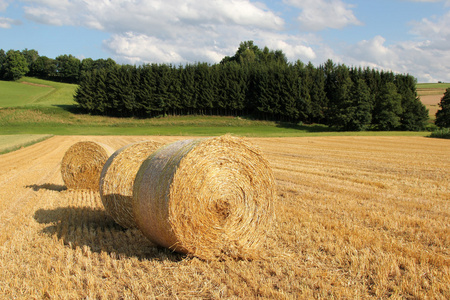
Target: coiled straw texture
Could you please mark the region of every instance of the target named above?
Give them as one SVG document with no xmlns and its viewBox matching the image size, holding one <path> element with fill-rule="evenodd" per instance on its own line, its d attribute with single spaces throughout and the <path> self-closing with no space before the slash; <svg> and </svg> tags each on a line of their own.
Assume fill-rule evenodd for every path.
<svg viewBox="0 0 450 300">
<path fill-rule="evenodd" d="M 276 195 L 273 173 L 268 163 L 256 148 L 242 139 L 227 135 L 215 138 L 179 141 L 161 148 L 144 161 L 136 177 L 133 196 L 133 209 L 137 225 L 146 237 L 155 243 L 179 252 L 192 254 L 201 258 L 208 259 L 225 257 L 246 258 L 258 258 L 259 249 L 273 221 L 273 201 Z"/>
<path fill-rule="evenodd" d="M 133 186 L 136 175 L 143 161 L 156 150 L 163 145 L 163 143 L 152 141 L 145 141 L 127 145 L 118 150 L 108 159 L 103 168 L 100 178 L 100 194 L 102 202 L 106 210 L 117 223 L 123 227 L 128 228 L 135 228 L 136 224 L 134 218 L 132 208 L 132 200 Z"/>
<path fill-rule="evenodd" d="M 98 190 L 100 175 L 103 167 L 105 163 L 114 150 L 109 146 L 91 141 L 84 141 L 73 144 L 66 152 L 61 162 L 61 174 L 64 182 L 68 189 L 83 189 Z"/>
</svg>

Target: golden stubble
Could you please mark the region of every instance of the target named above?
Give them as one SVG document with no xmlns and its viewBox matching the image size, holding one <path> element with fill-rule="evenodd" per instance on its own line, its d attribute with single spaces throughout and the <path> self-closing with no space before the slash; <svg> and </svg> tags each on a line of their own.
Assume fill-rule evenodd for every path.
<svg viewBox="0 0 450 300">
<path fill-rule="evenodd" d="M 267 138 L 251 139 L 262 151 L 274 171 L 278 194 L 274 204 L 275 220 L 272 230 L 268 231 L 261 259 L 249 261 L 229 259 L 208 261 L 172 252 L 154 245 L 136 229 L 123 229 L 105 212 L 98 192 L 85 190 L 67 190 L 59 172 L 59 165 L 66 150 L 75 142 L 89 140 L 103 143 L 117 149 L 130 143 L 145 140 L 149 137 L 54 137 L 45 141 L 0 157 L 0 298 L 74 299 L 87 298 L 105 299 L 200 298 L 335 298 L 368 299 L 393 298 L 450 299 L 450 171 L 450 142 L 446 140 L 412 137 L 345 137 Z M 150 137 L 164 144 L 187 137 Z"/>
</svg>

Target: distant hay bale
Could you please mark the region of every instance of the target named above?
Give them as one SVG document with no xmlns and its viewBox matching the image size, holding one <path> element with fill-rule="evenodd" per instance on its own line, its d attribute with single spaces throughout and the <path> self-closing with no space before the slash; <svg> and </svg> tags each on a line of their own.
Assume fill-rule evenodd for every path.
<svg viewBox="0 0 450 300">
<path fill-rule="evenodd" d="M 73 144 L 66 152 L 61 163 L 61 174 L 64 182 L 68 189 L 83 189 L 98 190 L 101 171 L 105 163 L 114 150 L 108 146 L 98 143 L 90 141 L 84 141 Z"/>
<path fill-rule="evenodd" d="M 227 135 L 216 138 L 178 141 L 161 148 L 144 161 L 136 176 L 133 195 L 133 209 L 137 225 L 144 235 L 156 244 L 184 253 L 189 253 L 202 258 L 208 259 L 227 256 L 238 258 L 250 258 L 257 257 L 259 248 L 271 226 L 273 218 L 273 201 L 276 195 L 273 173 L 268 163 L 257 149 L 242 139 Z"/>
<path fill-rule="evenodd" d="M 126 228 L 135 228 L 136 224 L 134 220 L 132 209 L 132 200 L 133 186 L 136 175 L 143 161 L 156 150 L 162 146 L 162 143 L 154 141 L 139 142 L 125 146 L 118 150 L 108 159 L 103 168 L 100 178 L 100 194 L 102 202 L 106 210 L 118 224 Z"/>
</svg>

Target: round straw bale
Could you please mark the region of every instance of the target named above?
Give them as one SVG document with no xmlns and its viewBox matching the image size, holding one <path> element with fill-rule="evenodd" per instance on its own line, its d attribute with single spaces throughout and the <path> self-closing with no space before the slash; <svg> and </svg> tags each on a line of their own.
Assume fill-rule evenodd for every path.
<svg viewBox="0 0 450 300">
<path fill-rule="evenodd" d="M 89 141 L 83 141 L 73 144 L 66 152 L 61 163 L 61 174 L 64 182 L 68 189 L 83 189 L 98 190 L 100 176 L 103 166 L 109 157 L 114 151 L 114 149 L 100 143 Z"/>
<path fill-rule="evenodd" d="M 181 253 L 188 253 L 205 259 L 218 258 L 229 256 L 237 258 L 253 258 L 258 256 L 259 248 L 271 226 L 273 218 L 273 201 L 276 195 L 273 173 L 268 163 L 263 157 L 260 151 L 243 139 L 227 135 L 215 138 L 179 141 L 160 148 L 144 161 L 136 176 L 133 195 L 133 209 L 137 226 L 145 236 L 155 243 Z"/>
<path fill-rule="evenodd" d="M 103 168 L 100 178 L 100 194 L 102 202 L 106 210 L 118 224 L 126 228 L 135 228 L 136 226 L 132 210 L 132 200 L 133 186 L 136 175 L 143 161 L 156 150 L 164 144 L 154 141 L 145 141 L 127 145 L 118 150 L 108 159 Z"/>
</svg>

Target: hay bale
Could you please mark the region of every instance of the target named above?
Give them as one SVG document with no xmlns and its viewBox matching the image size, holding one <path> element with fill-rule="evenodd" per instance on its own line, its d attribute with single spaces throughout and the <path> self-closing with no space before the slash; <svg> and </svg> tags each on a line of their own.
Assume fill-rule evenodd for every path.
<svg viewBox="0 0 450 300">
<path fill-rule="evenodd" d="M 257 149 L 242 139 L 227 135 L 215 138 L 179 141 L 160 148 L 144 161 L 136 176 L 133 195 L 133 209 L 137 225 L 144 235 L 155 243 L 182 253 L 188 253 L 206 259 L 228 256 L 239 258 L 248 258 L 257 257 L 258 249 L 270 228 L 273 217 L 273 201 L 276 195 L 273 173 L 268 163 Z"/>
<path fill-rule="evenodd" d="M 73 144 L 66 152 L 61 163 L 61 174 L 64 182 L 68 189 L 83 189 L 98 190 L 100 175 L 103 167 L 105 163 L 114 150 L 108 146 L 98 143 L 90 141 L 83 141 Z"/>
<path fill-rule="evenodd" d="M 102 202 L 106 210 L 118 224 L 126 228 L 135 228 L 136 226 L 132 210 L 132 200 L 133 186 L 136 175 L 143 161 L 156 150 L 162 146 L 162 143 L 153 141 L 139 142 L 125 146 L 118 150 L 108 159 L 103 168 L 100 178 L 100 194 Z"/>
</svg>

